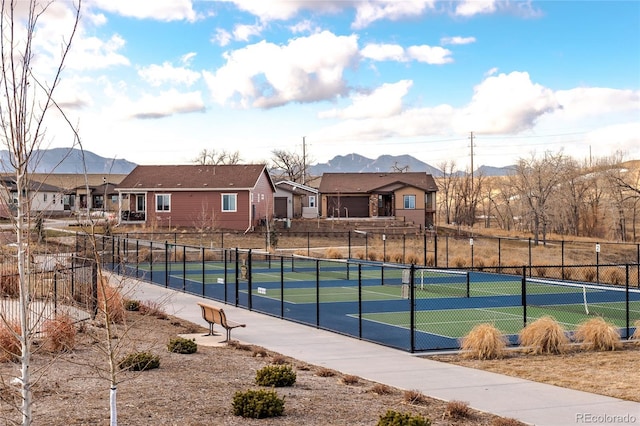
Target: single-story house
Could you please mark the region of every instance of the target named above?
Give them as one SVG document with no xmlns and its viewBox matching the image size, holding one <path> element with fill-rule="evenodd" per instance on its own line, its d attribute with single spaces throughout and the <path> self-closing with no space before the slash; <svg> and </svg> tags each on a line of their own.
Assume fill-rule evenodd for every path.
<svg viewBox="0 0 640 426">
<path fill-rule="evenodd" d="M 318 217 L 318 189 L 306 185 L 288 180 L 284 180 L 275 183 L 276 189 L 274 201 L 274 213 L 275 217 L 280 219 L 305 218 L 314 218 Z"/>
<path fill-rule="evenodd" d="M 115 188 L 119 195 L 119 224 L 136 223 L 154 226 L 171 227 L 175 226 L 211 229 L 223 229 L 249 231 L 273 217 L 273 198 L 275 187 L 265 164 L 250 164 L 246 165 L 167 165 L 147 166 L 139 165 Z"/>
<path fill-rule="evenodd" d="M 417 224 L 429 228 L 435 224 L 437 185 L 432 175 L 422 172 L 396 173 L 323 173 L 319 189 L 321 200 L 321 217 L 329 218 L 354 217 L 362 218 L 367 217 L 393 217 Z"/>
<path fill-rule="evenodd" d="M 64 194 L 62 189 L 56 186 L 29 179 L 25 196 L 29 204 L 29 214 L 36 214 L 42 213 L 48 216 L 59 216 L 63 214 L 64 210 Z M 15 216 L 18 197 L 18 190 L 15 179 L 8 175 L 4 175 L 2 179 L 1 191 L 3 200 L 0 204 L 0 216 L 5 217 L 10 217 Z"/>
</svg>

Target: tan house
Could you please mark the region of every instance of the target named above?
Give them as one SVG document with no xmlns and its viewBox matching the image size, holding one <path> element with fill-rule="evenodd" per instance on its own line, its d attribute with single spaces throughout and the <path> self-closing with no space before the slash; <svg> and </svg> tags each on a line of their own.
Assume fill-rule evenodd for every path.
<svg viewBox="0 0 640 426">
<path fill-rule="evenodd" d="M 319 187 L 321 216 L 327 218 L 359 218 L 392 217 L 429 228 L 435 223 L 437 185 L 432 175 L 422 172 L 407 172 L 405 173 L 324 173 Z"/>
<path fill-rule="evenodd" d="M 246 165 L 183 165 L 137 166 L 115 189 L 119 195 L 119 224 L 135 223 L 163 227 L 193 227 L 209 229 L 223 229 L 249 231 L 273 217 L 275 188 L 265 164 L 250 164 Z"/>
</svg>

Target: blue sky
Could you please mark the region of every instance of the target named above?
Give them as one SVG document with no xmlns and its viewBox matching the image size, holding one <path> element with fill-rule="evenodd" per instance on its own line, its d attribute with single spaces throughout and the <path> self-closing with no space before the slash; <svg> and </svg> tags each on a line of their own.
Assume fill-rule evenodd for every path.
<svg viewBox="0 0 640 426">
<path fill-rule="evenodd" d="M 190 164 L 203 149 L 239 153 L 244 163 L 269 162 L 275 149 L 301 153 L 303 136 L 311 162 L 325 162 L 337 155 L 356 153 L 369 157 L 409 154 L 436 167 L 451 161 L 462 171 L 470 166 L 470 133 L 474 132 L 474 165 L 502 166 L 549 151 L 562 152 L 580 160 L 623 153 L 625 159 L 640 159 L 640 1 L 569 1 L 305 0 L 236 0 L 214 1 L 168 0 L 84 0 L 81 23 L 56 96 L 72 122 L 77 124 L 84 148 L 104 157 L 124 159 L 140 164 Z M 35 42 L 42 52 L 51 52 L 56 39 L 49 31 L 69 29 L 68 1 L 61 2 L 43 20 Z M 46 142 L 49 147 L 72 146 L 70 132 L 52 117 Z"/>
</svg>

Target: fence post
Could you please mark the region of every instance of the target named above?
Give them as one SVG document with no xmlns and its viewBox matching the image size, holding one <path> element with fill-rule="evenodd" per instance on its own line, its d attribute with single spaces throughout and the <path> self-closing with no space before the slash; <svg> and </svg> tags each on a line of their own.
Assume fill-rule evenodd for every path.
<svg viewBox="0 0 640 426">
<path fill-rule="evenodd" d="M 236 246 L 235 251 L 235 306 L 237 307 L 239 304 L 239 266 L 240 268 L 239 261 L 239 250 Z"/>
<path fill-rule="evenodd" d="M 351 230 L 348 230 L 348 259 L 350 259 L 352 258 L 351 251 Z"/>
<path fill-rule="evenodd" d="M 284 256 L 280 256 L 280 317 L 283 318 L 284 316 Z"/>
<path fill-rule="evenodd" d="M 410 267 L 410 298 L 410 351 L 411 353 L 415 352 L 415 286 L 414 282 L 415 276 L 415 264 L 412 263 Z"/>
<path fill-rule="evenodd" d="M 362 307 L 362 264 L 358 262 L 358 337 L 362 339 L 362 316 L 363 312 Z"/>
<path fill-rule="evenodd" d="M 528 242 L 528 262 L 530 274 L 531 277 L 532 258 L 532 241 L 531 237 L 529 237 Z"/>
<path fill-rule="evenodd" d="M 502 240 L 499 236 L 498 241 L 498 268 L 500 268 L 501 264 L 501 240 Z"/>
<path fill-rule="evenodd" d="M 97 265 L 96 261 L 90 261 L 91 267 L 91 273 L 92 295 L 91 299 L 92 301 L 92 319 L 95 319 L 98 313 L 98 276 Z M 87 262 L 87 258 L 83 259 L 83 263 Z"/>
<path fill-rule="evenodd" d="M 424 247 L 423 254 L 423 265 L 426 266 L 427 266 L 427 240 L 426 229 L 425 232 L 423 234 L 423 249 Z"/>
<path fill-rule="evenodd" d="M 437 234 L 434 234 L 434 266 L 437 267 L 438 267 L 438 238 Z"/>
<path fill-rule="evenodd" d="M 526 267 L 523 266 L 521 282 L 521 298 L 523 309 L 523 322 L 525 328 L 527 324 L 527 313 L 526 280 Z"/>
<path fill-rule="evenodd" d="M 248 302 L 248 308 L 251 312 L 252 308 L 252 249 L 248 249 L 247 270 L 247 282 L 248 290 L 247 288 Z"/>
<path fill-rule="evenodd" d="M 626 287 L 626 293 L 625 291 L 626 297 L 626 338 L 628 339 L 630 336 L 630 303 L 629 280 L 630 276 L 629 271 L 629 264 L 625 265 Z"/>
<path fill-rule="evenodd" d="M 316 266 L 316 327 L 320 327 L 320 275 L 319 260 L 317 259 L 315 260 Z"/>
<path fill-rule="evenodd" d="M 165 287 L 168 288 L 169 284 L 169 245 L 168 241 L 165 240 Z"/>
</svg>

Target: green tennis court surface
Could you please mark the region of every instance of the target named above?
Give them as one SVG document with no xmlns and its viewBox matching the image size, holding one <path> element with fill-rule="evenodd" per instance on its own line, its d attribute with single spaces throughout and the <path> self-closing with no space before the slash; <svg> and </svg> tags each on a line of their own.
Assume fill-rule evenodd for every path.
<svg viewBox="0 0 640 426">
<path fill-rule="evenodd" d="M 423 310 L 415 312 L 415 326 L 417 330 L 436 335 L 458 339 L 468 334 L 472 328 L 481 323 L 492 323 L 505 334 L 518 334 L 524 326 L 523 315 L 523 307 L 513 307 L 495 307 L 464 309 Z M 546 316 L 552 316 L 568 331 L 574 331 L 580 323 L 592 318 L 594 315 L 587 315 L 582 305 L 569 306 L 565 305 L 544 307 L 527 307 L 527 322 L 532 322 L 539 318 Z M 410 328 L 410 321 L 409 312 L 398 312 L 374 313 L 363 314 L 364 320 L 387 324 L 408 329 Z M 589 306 L 592 311 L 610 311 L 612 316 L 607 319 L 618 327 L 625 327 L 624 313 L 625 309 L 625 304 L 621 302 Z M 634 302 L 631 308 L 636 318 L 640 318 L 640 302 Z M 568 311 L 573 308 L 575 312 Z M 582 308 L 582 313 L 577 312 Z"/>
</svg>

